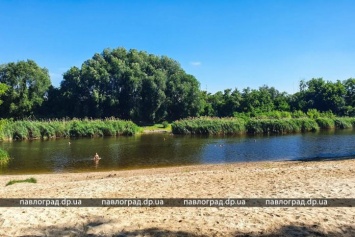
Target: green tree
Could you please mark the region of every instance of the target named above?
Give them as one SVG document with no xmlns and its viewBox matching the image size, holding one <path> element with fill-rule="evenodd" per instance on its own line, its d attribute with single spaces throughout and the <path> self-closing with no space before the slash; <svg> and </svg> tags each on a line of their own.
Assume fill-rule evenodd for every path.
<svg viewBox="0 0 355 237">
<path fill-rule="evenodd" d="M 339 114 L 345 105 L 345 101 L 344 97 L 346 92 L 344 85 L 339 81 L 333 82 L 329 81 L 325 81 L 321 78 L 313 78 L 305 83 L 304 91 L 301 91 L 301 95 L 300 99 L 304 101 L 304 106 L 303 110 L 305 111 L 311 109 L 316 109 L 322 112 L 331 110 L 335 114 Z"/>
<path fill-rule="evenodd" d="M 45 99 L 47 90 L 51 84 L 47 68 L 40 68 L 33 60 L 28 60 L 26 61 L 20 61 L 16 63 L 10 63 L 0 66 L 0 83 L 5 84 L 8 88 L 6 94 L 2 96 L 3 104 L 0 108 L 2 118 L 3 117 L 9 117 L 22 118 L 28 116 L 35 115 L 37 111 Z"/>
<path fill-rule="evenodd" d="M 200 115 L 205 116 L 215 116 L 215 113 L 214 109 L 212 105 L 212 94 L 207 92 L 208 91 L 201 91 L 201 108 Z"/>
<path fill-rule="evenodd" d="M 355 78 L 349 78 L 343 82 L 344 88 L 345 86 L 346 93 L 345 95 L 346 105 L 349 106 L 355 107 Z"/>
<path fill-rule="evenodd" d="M 354 78 L 350 78 L 342 82 L 344 86 L 346 91 L 345 98 L 345 104 L 346 102 L 343 112 L 343 114 L 349 116 L 355 116 L 355 80 Z"/>
<path fill-rule="evenodd" d="M 167 101 L 167 107 L 168 119 L 173 120 L 184 118 L 191 116 L 199 116 L 199 112 L 201 109 L 202 105 L 199 88 L 199 83 L 196 78 L 191 75 L 185 74 L 182 70 L 172 75 L 172 76 L 167 79 L 167 87 L 166 91 Z"/>
<path fill-rule="evenodd" d="M 213 114 L 210 115 L 212 116 L 220 116 L 220 111 L 223 106 L 224 103 L 223 92 L 219 91 L 214 94 L 210 94 L 208 98 L 208 101 L 211 105 Z"/>
<path fill-rule="evenodd" d="M 141 115 L 140 113 L 139 119 L 144 120 L 150 123 L 153 123 L 157 121 L 162 121 L 166 116 L 166 109 L 164 106 L 166 99 L 165 91 L 166 87 L 165 83 L 166 81 L 166 74 L 160 71 L 155 71 L 155 75 L 149 77 L 145 77 L 142 82 L 141 98 L 140 109 Z"/>
<path fill-rule="evenodd" d="M 240 105 L 242 98 L 242 96 L 240 92 L 236 89 L 232 91 L 231 89 L 225 89 L 223 93 L 222 92 L 216 93 L 216 95 L 215 100 L 219 102 L 216 103 L 217 115 L 217 116 L 222 117 L 229 117 L 233 116 L 233 113 L 236 112 Z"/>
<path fill-rule="evenodd" d="M 290 102 L 291 98 L 290 95 L 285 92 L 282 92 L 277 95 L 274 100 L 274 104 L 275 110 L 282 111 L 290 111 L 291 105 L 290 107 Z"/>
<path fill-rule="evenodd" d="M 61 85 L 60 91 L 66 104 L 72 108 L 67 111 L 73 111 L 71 116 L 82 117 L 102 117 L 115 116 L 124 119 L 131 119 L 138 122 L 146 122 L 153 123 L 161 121 L 165 119 L 176 119 L 189 116 L 196 116 L 200 110 L 200 98 L 199 83 L 193 76 L 186 74 L 177 62 L 165 56 L 159 57 L 142 51 L 132 50 L 128 51 L 122 48 L 115 49 L 106 49 L 100 54 L 96 54 L 90 59 L 84 62 L 81 68 L 72 68 L 64 74 L 64 79 Z"/>
<path fill-rule="evenodd" d="M 265 86 L 260 87 L 257 94 L 257 99 L 259 102 L 259 106 L 258 110 L 261 112 L 269 112 L 275 110 L 274 101 L 277 96 L 279 93 L 276 89 L 272 87 L 270 89 L 268 86 L 264 85 Z"/>
<path fill-rule="evenodd" d="M 81 73 L 80 69 L 76 67 L 73 67 L 63 74 L 63 80 L 60 87 L 59 92 L 60 99 L 65 115 L 71 117 L 83 117 L 88 115 L 84 114 L 84 110 L 87 111 L 87 105 L 86 103 L 88 96 L 86 92 L 86 87 L 84 80 L 82 84 Z M 54 94 L 50 94 L 53 96 L 48 99 L 50 100 L 55 100 Z"/>
<path fill-rule="evenodd" d="M 259 90 L 251 89 L 249 87 L 243 90 L 242 95 L 241 112 L 259 113 L 262 112 L 269 112 L 275 109 L 273 98 L 273 96 L 277 96 L 269 92 L 271 91 L 276 93 L 272 87 L 272 91 L 270 88 L 264 85 L 264 86 L 260 87 Z"/>
<path fill-rule="evenodd" d="M 8 86 L 6 84 L 2 83 L 0 83 L 0 97 L 1 99 L 1 96 L 5 94 L 8 89 Z M 0 105 L 4 102 L 0 99 Z"/>
</svg>

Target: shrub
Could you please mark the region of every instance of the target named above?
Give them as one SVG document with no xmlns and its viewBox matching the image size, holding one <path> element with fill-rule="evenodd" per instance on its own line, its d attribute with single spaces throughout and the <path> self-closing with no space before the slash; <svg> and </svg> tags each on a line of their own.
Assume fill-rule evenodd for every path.
<svg viewBox="0 0 355 237">
<path fill-rule="evenodd" d="M 334 121 L 336 127 L 342 129 L 352 128 L 353 127 L 355 123 L 354 122 L 355 119 L 354 118 L 344 117 L 342 118 L 336 118 Z"/>
<path fill-rule="evenodd" d="M 166 121 L 163 121 L 162 124 L 163 128 L 167 128 L 169 125 L 170 124 Z"/>
<path fill-rule="evenodd" d="M 268 134 L 281 134 L 299 132 L 316 131 L 320 128 L 315 120 L 308 118 L 302 118 L 268 119 L 260 119 L 252 118 L 246 121 L 235 118 L 218 118 L 203 117 L 199 118 L 190 118 L 176 121 L 172 123 L 172 130 L 174 134 L 237 134 L 244 133 L 259 134 L 263 133 Z"/>
<path fill-rule="evenodd" d="M 256 120 L 255 119 L 248 121 L 248 122 L 246 126 L 247 130 L 248 133 L 255 134 L 261 133 L 270 134 L 270 133 L 277 134 L 281 134 L 297 132 L 301 131 L 301 124 L 296 121 L 298 120 L 294 119 L 266 119 Z"/>
<path fill-rule="evenodd" d="M 321 118 L 317 118 L 316 121 L 320 128 L 324 129 L 328 129 L 336 127 L 335 126 L 334 120 L 330 118 L 323 117 Z"/>
<path fill-rule="evenodd" d="M 319 130 L 319 127 L 316 121 L 312 119 L 308 118 L 300 118 L 295 120 L 298 125 L 300 128 L 302 132 L 307 132 L 311 131 L 313 132 Z"/>
<path fill-rule="evenodd" d="M 334 119 L 335 117 L 335 116 L 331 110 L 324 112 L 321 113 L 321 117 Z"/>
<path fill-rule="evenodd" d="M 305 113 L 299 110 L 295 111 L 292 113 L 292 118 L 306 118 L 307 116 Z"/>
<path fill-rule="evenodd" d="M 309 109 L 307 112 L 307 116 L 312 119 L 316 119 L 320 117 L 321 115 L 321 114 L 318 110 L 314 109 Z"/>
<path fill-rule="evenodd" d="M 203 117 L 198 118 L 190 118 L 176 121 L 172 123 L 172 130 L 174 134 L 236 134 L 245 132 L 245 125 L 244 120 L 235 118 L 221 118 Z"/>
<path fill-rule="evenodd" d="M 44 139 L 64 137 L 84 137 L 105 136 L 128 135 L 133 135 L 139 131 L 139 127 L 131 121 L 127 121 L 110 118 L 111 119 L 99 120 L 87 120 L 89 119 L 81 120 L 76 119 L 70 120 L 26 121 L 8 121 L 0 124 L 0 138 L 3 140 L 7 139 L 9 140 L 13 139 L 17 140 L 32 139 L 36 139 L 40 138 Z"/>
</svg>

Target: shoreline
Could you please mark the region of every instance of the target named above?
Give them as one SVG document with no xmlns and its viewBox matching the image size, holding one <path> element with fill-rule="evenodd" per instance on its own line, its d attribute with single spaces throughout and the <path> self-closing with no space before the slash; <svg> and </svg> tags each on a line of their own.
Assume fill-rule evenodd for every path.
<svg viewBox="0 0 355 237">
<path fill-rule="evenodd" d="M 255 165 L 263 163 L 282 163 L 317 162 L 337 161 L 350 160 L 355 160 L 355 156 L 343 156 L 339 157 L 319 157 L 299 159 L 281 160 L 272 160 L 250 161 L 231 162 L 225 163 L 211 163 L 197 164 L 175 165 L 159 166 L 153 167 L 155 166 L 149 167 L 151 166 L 137 168 L 133 167 L 122 169 L 106 169 L 99 171 L 93 171 L 81 170 L 75 171 L 53 172 L 45 172 L 47 171 L 36 173 L 8 173 L 0 174 L 0 181 L 2 177 L 7 176 L 11 177 L 20 176 L 50 175 L 61 175 L 80 174 L 97 173 L 122 172 L 140 173 L 149 170 L 151 170 L 155 172 L 159 172 L 159 169 L 165 170 L 169 170 L 169 169 L 173 170 L 186 168 L 200 169 L 204 169 L 207 167 L 230 166 L 246 164 L 255 164 Z"/>
<path fill-rule="evenodd" d="M 202 165 L 136 170 L 34 175 L 10 175 L 0 176 L 0 198 L 158 198 L 355 198 L 355 159 L 336 161 L 273 161 L 242 163 Z M 0 217 L 0 236 L 22 236 L 26 235 L 43 236 L 155 236 L 193 236 L 197 237 L 208 236 L 260 236 L 264 237 L 279 236 L 355 236 L 355 208 L 313 207 L 268 208 L 258 207 L 219 208 L 213 207 L 176 207 L 172 208 L 144 207 L 82 207 L 78 208 L 52 207 L 17 207 L 15 208 L 1 208 Z M 20 183 L 4 187 L 10 179 L 24 179 L 30 177 L 37 178 L 37 183 Z"/>
<path fill-rule="evenodd" d="M 69 175 L 92 174 L 96 175 L 110 173 L 115 172 L 113 173 L 118 173 L 126 175 L 147 174 L 160 174 L 166 172 L 178 172 L 185 169 L 203 171 L 203 170 L 224 168 L 227 166 L 232 166 L 239 165 L 248 164 L 273 163 L 304 162 L 299 160 L 276 160 L 274 161 L 261 161 L 239 162 L 222 163 L 200 164 L 192 164 L 171 166 L 147 167 L 136 168 L 118 169 L 110 169 L 99 171 L 89 171 L 81 170 L 77 171 L 59 172 L 50 172 L 30 173 L 0 174 L 0 182 L 2 177 L 16 177 L 16 176 L 20 177 L 35 176 L 39 175 L 40 176 L 47 176 L 54 175 L 52 176 Z"/>
</svg>

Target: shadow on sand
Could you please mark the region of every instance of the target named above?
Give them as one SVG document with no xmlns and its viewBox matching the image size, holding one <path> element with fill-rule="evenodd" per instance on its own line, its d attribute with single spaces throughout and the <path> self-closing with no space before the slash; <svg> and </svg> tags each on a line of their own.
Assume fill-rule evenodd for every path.
<svg viewBox="0 0 355 237">
<path fill-rule="evenodd" d="M 118 237 L 160 237 L 197 237 L 220 236 L 243 237 L 301 237 L 305 236 L 320 237 L 334 237 L 343 236 L 347 237 L 355 236 L 355 226 L 343 226 L 332 231 L 323 232 L 316 228 L 319 226 L 293 225 L 280 226 L 282 227 L 273 231 L 262 232 L 258 231 L 248 233 L 244 232 L 225 233 L 221 230 L 222 233 L 211 233 L 211 235 L 205 235 L 192 233 L 184 231 L 172 231 L 160 228 L 151 228 L 132 230 L 131 231 L 119 230 L 116 233 L 106 234 L 102 232 L 95 231 L 94 229 L 104 224 L 110 224 L 97 221 L 86 223 L 82 228 L 60 227 L 52 226 L 38 230 L 36 229 L 37 233 L 43 233 L 43 235 L 24 235 L 21 237 L 35 237 L 44 236 L 48 237 L 55 236 L 62 236 L 81 237 L 85 236 L 92 237 L 103 237 L 107 236 Z"/>
<path fill-rule="evenodd" d="M 336 157 L 316 157 L 310 158 L 298 159 L 292 161 L 309 162 L 326 161 L 335 161 L 344 160 L 355 159 L 355 154 L 354 156 L 350 156 Z"/>
</svg>

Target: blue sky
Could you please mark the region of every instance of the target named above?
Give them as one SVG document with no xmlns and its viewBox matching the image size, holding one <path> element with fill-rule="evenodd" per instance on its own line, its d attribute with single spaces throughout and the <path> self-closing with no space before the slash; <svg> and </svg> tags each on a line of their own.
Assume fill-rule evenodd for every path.
<svg viewBox="0 0 355 237">
<path fill-rule="evenodd" d="M 290 93 L 298 92 L 298 82 L 303 79 L 307 80 L 316 77 L 322 77 L 326 80 L 344 80 L 355 76 L 355 25 L 354 21 L 355 1 L 335 0 L 244 0 L 226 1 L 222 0 L 208 1 L 183 1 L 118 1 L 64 1 L 34 1 L 30 0 L 22 1 L 0 0 L 0 64 L 33 58 L 40 66 L 48 68 L 53 86 L 59 86 L 63 73 L 74 65 L 80 67 L 83 62 L 104 49 L 121 47 L 140 50 L 157 55 L 165 55 L 178 61 L 186 72 L 195 76 L 201 82 L 201 88 L 212 93 L 229 88 L 243 89 L 247 87 L 256 88 L 265 84 Z"/>
</svg>

